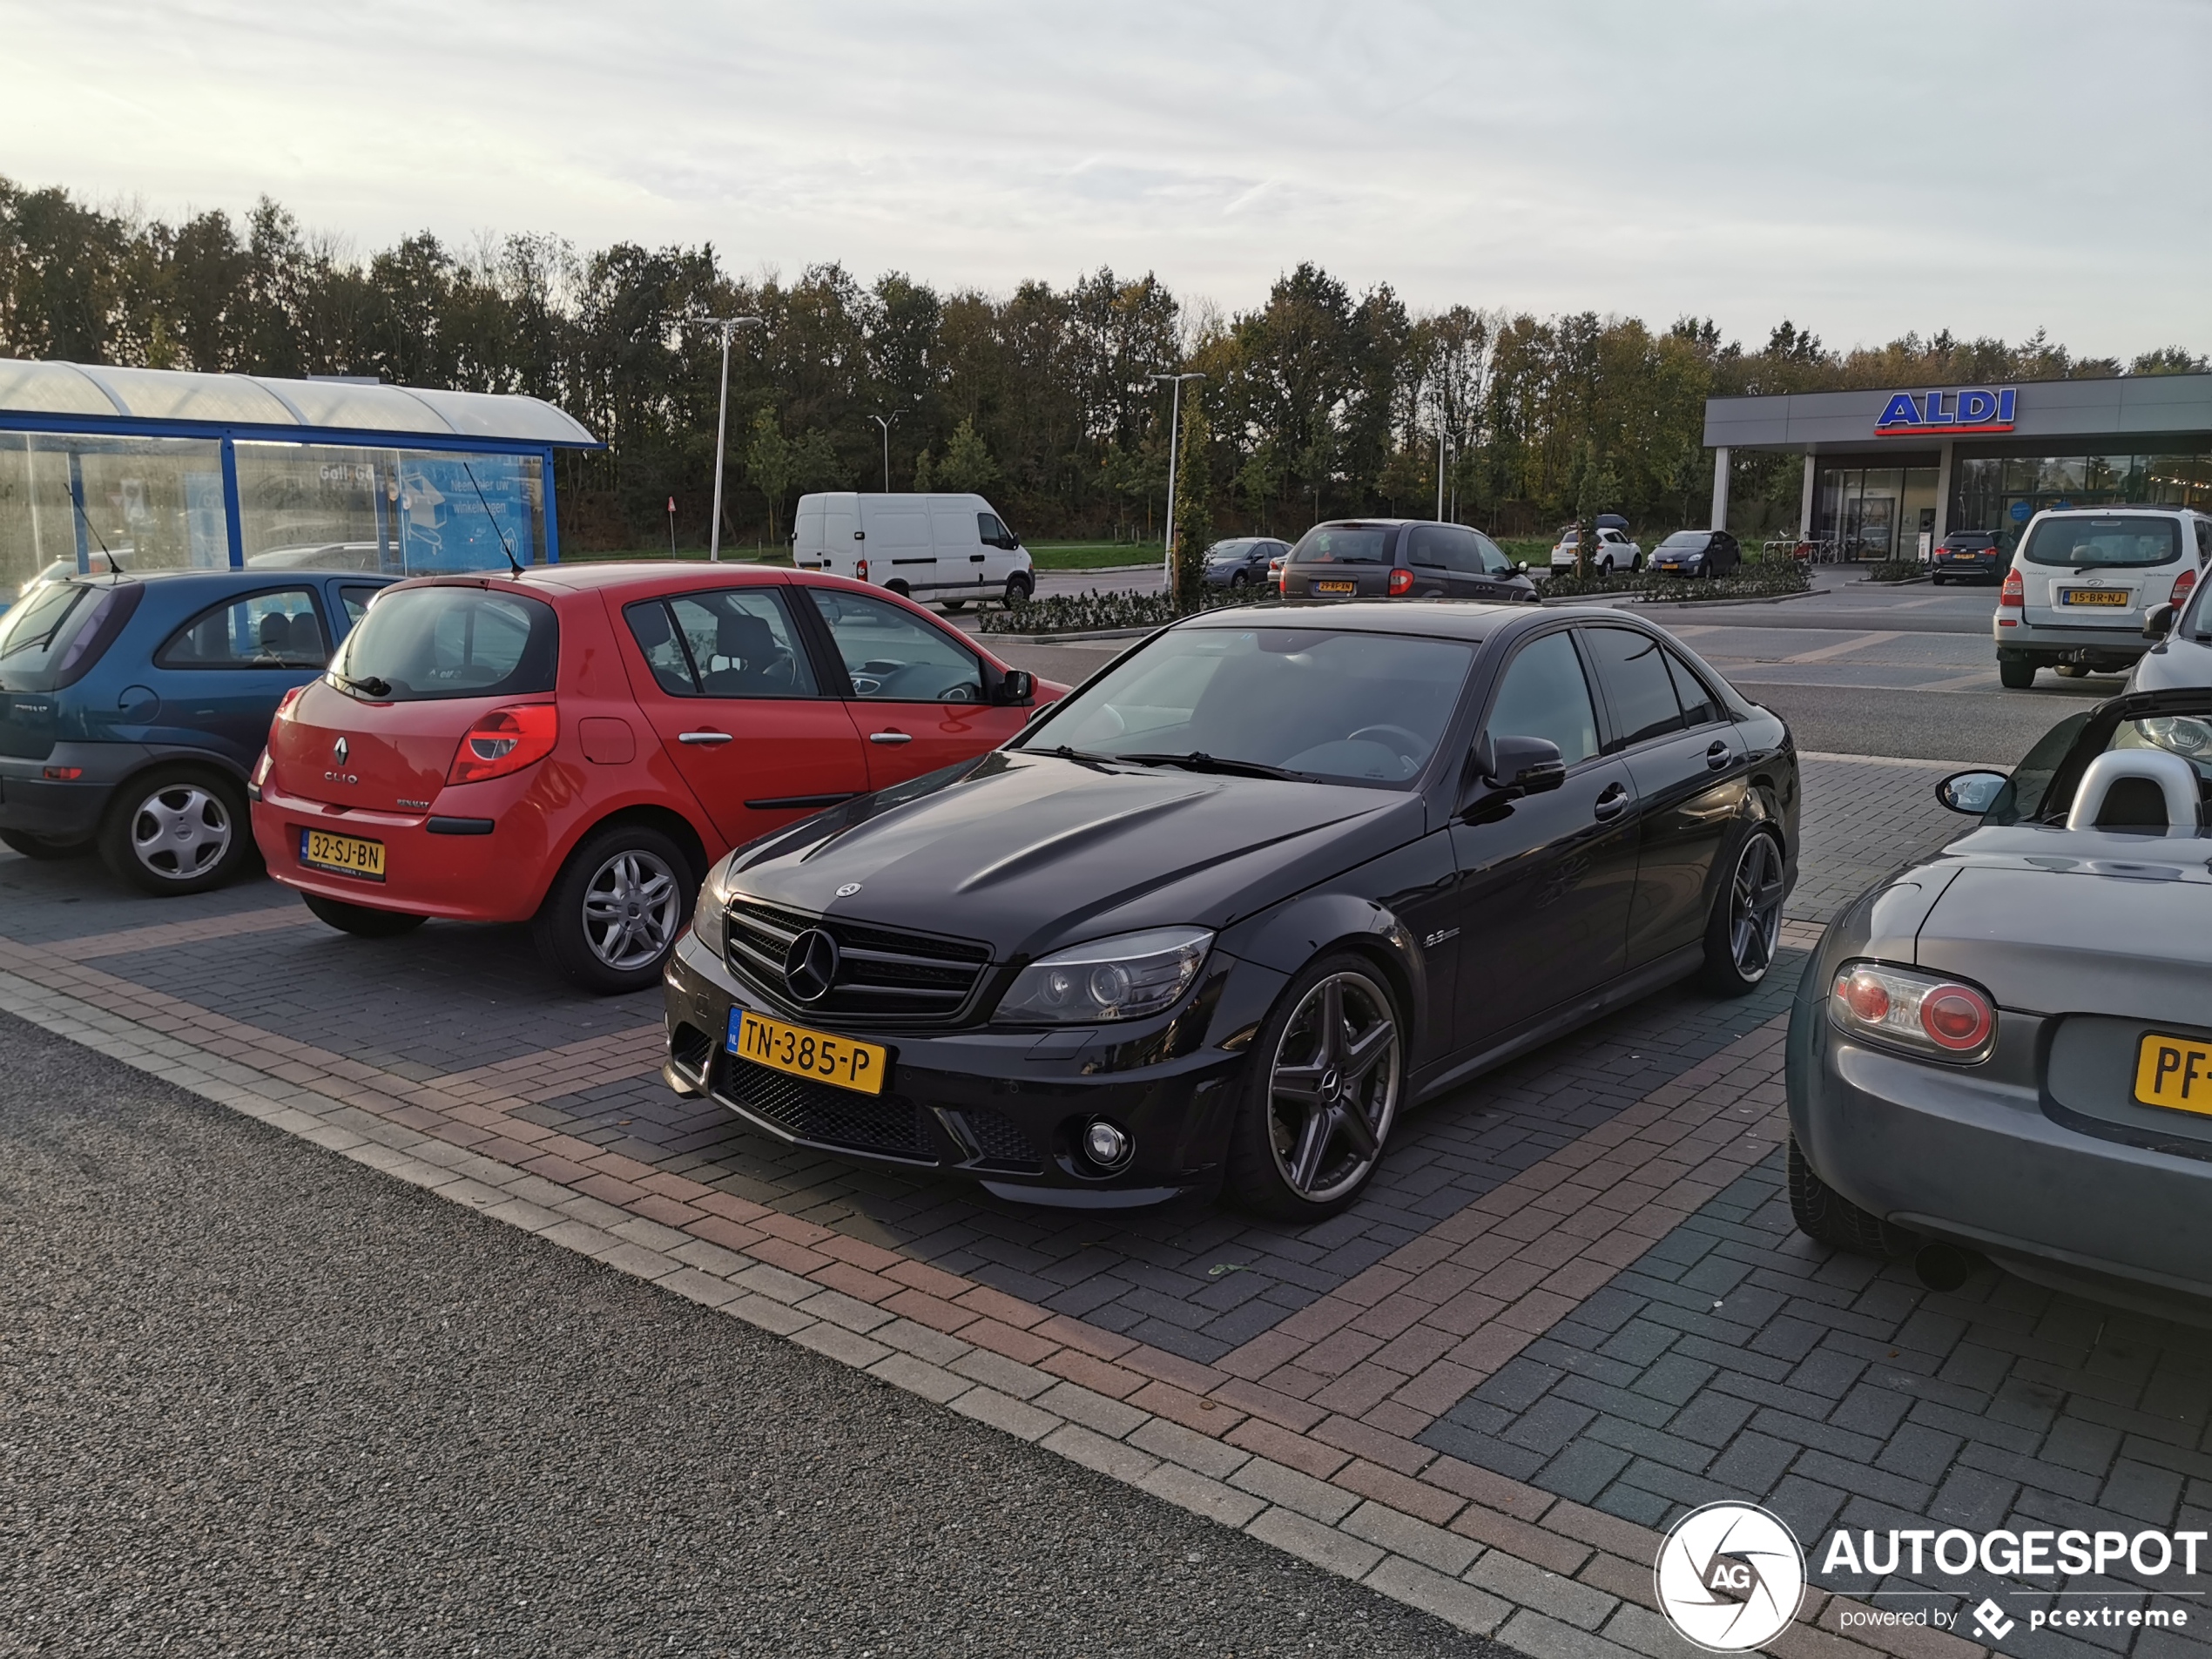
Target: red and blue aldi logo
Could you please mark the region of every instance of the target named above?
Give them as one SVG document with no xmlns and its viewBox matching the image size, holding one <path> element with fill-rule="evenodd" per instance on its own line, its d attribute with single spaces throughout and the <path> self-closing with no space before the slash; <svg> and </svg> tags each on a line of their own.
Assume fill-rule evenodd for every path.
<svg viewBox="0 0 2212 1659">
<path fill-rule="evenodd" d="M 1954 436 L 1966 434 L 2009 432 L 2013 429 L 2017 388 L 1999 389 L 1981 388 L 1892 394 L 1875 425 L 1875 435 Z"/>
</svg>

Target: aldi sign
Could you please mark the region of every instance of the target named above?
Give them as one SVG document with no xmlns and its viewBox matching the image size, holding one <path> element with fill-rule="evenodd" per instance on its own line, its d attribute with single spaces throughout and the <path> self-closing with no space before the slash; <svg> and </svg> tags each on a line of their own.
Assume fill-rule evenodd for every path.
<svg viewBox="0 0 2212 1659">
<path fill-rule="evenodd" d="M 1916 394 L 1902 392 L 1892 395 L 1875 425 L 1875 435 L 1946 436 L 1976 433 L 2000 433 L 2013 430 L 2017 388 L 1998 389 L 1977 388 Z"/>
</svg>

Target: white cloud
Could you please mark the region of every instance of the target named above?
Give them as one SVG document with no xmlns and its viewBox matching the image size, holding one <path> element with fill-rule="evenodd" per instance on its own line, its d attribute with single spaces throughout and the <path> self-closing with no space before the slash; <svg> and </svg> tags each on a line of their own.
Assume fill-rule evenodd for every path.
<svg viewBox="0 0 2212 1659">
<path fill-rule="evenodd" d="M 427 226 L 459 243 L 484 229 L 557 232 L 581 243 L 713 241 L 735 270 L 829 260 L 996 289 L 1108 264 L 1246 306 L 1298 260 L 1314 259 L 1356 286 L 1389 280 L 1410 303 L 1706 314 L 1753 340 L 1785 314 L 1838 344 L 1940 327 L 2018 336 L 2042 324 L 2080 349 L 2126 354 L 2171 340 L 2206 347 L 2200 275 L 2212 253 L 2211 106 L 2171 69 L 2212 61 L 2212 9 L 2176 0 L 2114 0 L 2089 12 L 2044 0 L 1875 0 L 1845 8 L 1793 0 L 1548 0 L 1548 3 L 1183 4 L 1137 0 L 1114 9 L 1014 3 L 585 4 L 569 0 L 410 0 L 355 10 L 266 0 L 0 2 L 10 92 L 0 107 L 0 170 L 21 182 L 141 199 L 154 212 L 246 206 L 264 191 L 363 248 Z"/>
</svg>

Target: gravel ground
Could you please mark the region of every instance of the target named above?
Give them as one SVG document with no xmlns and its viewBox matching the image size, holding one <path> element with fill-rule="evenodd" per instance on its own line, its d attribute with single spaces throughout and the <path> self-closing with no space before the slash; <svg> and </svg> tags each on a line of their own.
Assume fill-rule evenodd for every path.
<svg viewBox="0 0 2212 1659">
<path fill-rule="evenodd" d="M 300 1655 L 1467 1655 L 1507 1651 L 801 1350 L 319 1150 L 0 1015 L 0 1653 Z"/>
</svg>

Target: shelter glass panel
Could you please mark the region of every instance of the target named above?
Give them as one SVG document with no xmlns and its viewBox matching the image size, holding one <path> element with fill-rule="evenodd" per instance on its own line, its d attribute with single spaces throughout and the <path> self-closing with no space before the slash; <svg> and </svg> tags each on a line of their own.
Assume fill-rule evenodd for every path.
<svg viewBox="0 0 2212 1659">
<path fill-rule="evenodd" d="M 237 447 L 245 559 L 249 565 L 353 570 L 403 574 L 505 568 L 508 548 L 523 564 L 542 562 L 545 556 L 543 462 L 538 456 L 276 443 L 239 443 Z"/>
<path fill-rule="evenodd" d="M 76 570 L 221 568 L 229 563 L 219 444 L 212 441 L 74 437 L 0 432 L 0 606 L 10 602 L 30 583 Z"/>
</svg>

